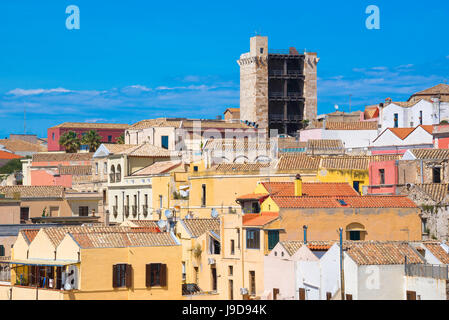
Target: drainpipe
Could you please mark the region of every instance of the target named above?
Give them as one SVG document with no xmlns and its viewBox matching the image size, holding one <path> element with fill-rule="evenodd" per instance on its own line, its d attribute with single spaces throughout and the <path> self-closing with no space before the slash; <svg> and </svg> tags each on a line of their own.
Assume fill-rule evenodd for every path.
<svg viewBox="0 0 449 320">
<path fill-rule="evenodd" d="M 341 290 L 341 300 L 345 300 L 345 292 L 344 275 L 343 256 L 343 229 L 341 228 L 339 228 L 340 244 L 340 272 Z"/>
<path fill-rule="evenodd" d="M 307 242 L 307 227 L 308 229 L 307 225 L 305 225 L 303 226 L 304 238 L 304 243 L 306 246 Z"/>
</svg>

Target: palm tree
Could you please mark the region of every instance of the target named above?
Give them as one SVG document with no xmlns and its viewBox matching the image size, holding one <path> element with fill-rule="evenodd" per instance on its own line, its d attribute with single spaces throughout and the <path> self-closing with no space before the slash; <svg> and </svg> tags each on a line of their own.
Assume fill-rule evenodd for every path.
<svg viewBox="0 0 449 320">
<path fill-rule="evenodd" d="M 124 134 L 121 134 L 117 139 L 117 144 L 123 144 L 125 143 L 124 138 Z"/>
<path fill-rule="evenodd" d="M 96 130 L 91 130 L 89 131 L 83 135 L 81 142 L 83 145 L 87 145 L 89 147 L 89 151 L 94 153 L 101 144 L 101 141 L 102 137 L 100 136 Z"/>
<path fill-rule="evenodd" d="M 59 144 L 64 147 L 67 153 L 76 153 L 80 148 L 80 144 L 81 146 L 80 140 L 75 132 L 71 131 L 69 131 L 60 136 L 59 143 Z"/>
</svg>

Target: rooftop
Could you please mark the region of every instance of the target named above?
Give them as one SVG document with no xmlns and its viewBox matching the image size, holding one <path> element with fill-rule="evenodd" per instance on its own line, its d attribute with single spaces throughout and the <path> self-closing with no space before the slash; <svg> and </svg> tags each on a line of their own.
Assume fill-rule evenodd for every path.
<svg viewBox="0 0 449 320">
<path fill-rule="evenodd" d="M 84 249 L 93 248 L 113 248 L 136 247 L 172 246 L 180 245 L 171 233 L 163 232 L 89 232 L 83 233 L 69 232 L 70 236 L 77 242 L 80 247 Z"/>
<path fill-rule="evenodd" d="M 0 193 L 4 193 L 6 196 L 6 198 L 10 198 L 14 199 L 17 195 L 19 199 L 34 198 L 63 198 L 64 192 L 64 187 L 60 186 L 4 186 L 0 186 Z"/>
<path fill-rule="evenodd" d="M 47 148 L 39 144 L 34 144 L 23 140 L 13 139 L 0 139 L 0 145 L 3 145 L 5 149 L 6 149 L 15 153 L 18 152 L 46 152 Z"/>
<path fill-rule="evenodd" d="M 261 227 L 275 220 L 280 216 L 277 212 L 262 212 L 259 214 L 244 214 L 242 218 L 243 227 L 244 226 L 259 226 Z"/>
<path fill-rule="evenodd" d="M 358 193 L 347 183 L 327 183 L 314 182 L 310 183 L 302 183 L 302 190 L 303 196 L 315 197 L 320 196 L 358 196 Z M 270 195 L 281 197 L 282 196 L 294 196 L 294 182 L 263 182 L 261 183 Z"/>
<path fill-rule="evenodd" d="M 219 219 L 207 218 L 197 218 L 193 219 L 182 219 L 180 220 L 181 224 L 185 226 L 186 231 L 192 236 L 190 237 L 196 238 L 200 236 L 209 231 L 219 230 L 220 228 L 220 221 Z"/>
<path fill-rule="evenodd" d="M 151 175 L 161 174 L 166 173 L 178 167 L 182 164 L 182 161 L 160 161 L 148 166 L 143 168 L 133 173 L 132 176 Z"/>
<path fill-rule="evenodd" d="M 50 128 L 50 129 L 54 128 L 83 129 L 122 129 L 124 130 L 131 126 L 129 124 L 107 123 L 94 123 L 72 122 L 66 122 L 61 124 L 60 124 Z"/>
<path fill-rule="evenodd" d="M 46 152 L 44 153 L 37 153 L 32 156 L 32 161 L 35 162 L 59 162 L 80 161 L 91 161 L 94 153 L 74 153 L 50 152 Z"/>
</svg>

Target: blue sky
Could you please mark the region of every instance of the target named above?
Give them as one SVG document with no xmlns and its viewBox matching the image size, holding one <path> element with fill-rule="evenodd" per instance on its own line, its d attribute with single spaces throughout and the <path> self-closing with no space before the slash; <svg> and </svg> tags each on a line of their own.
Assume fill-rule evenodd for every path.
<svg viewBox="0 0 449 320">
<path fill-rule="evenodd" d="M 23 133 L 23 112 L 26 107 L 27 119 L 27 132 L 45 137 L 47 128 L 65 121 L 77 121 L 133 123 L 145 118 L 182 116 L 187 117 L 210 118 L 222 114 L 225 108 L 239 105 L 239 68 L 236 62 L 240 54 L 249 51 L 249 38 L 256 33 L 269 36 L 269 48 L 282 49 L 291 46 L 317 52 L 321 59 L 318 66 L 318 113 L 332 112 L 334 104 L 340 105 L 340 110 L 348 111 L 349 94 L 352 94 L 352 110 L 363 109 L 366 104 L 379 103 L 387 97 L 404 100 L 414 92 L 449 80 L 449 43 L 445 40 L 448 30 L 449 2 L 444 0 L 410 1 L 298 1 L 186 1 L 178 2 L 129 0 L 125 1 L 75 0 L 66 1 L 2 0 L 0 4 L 0 138 L 15 133 Z M 369 30 L 365 28 L 366 7 L 372 4 L 380 8 L 380 30 Z M 65 24 L 67 16 L 65 12 L 67 5 L 77 5 L 80 10 L 80 30 L 67 30 Z"/>
</svg>

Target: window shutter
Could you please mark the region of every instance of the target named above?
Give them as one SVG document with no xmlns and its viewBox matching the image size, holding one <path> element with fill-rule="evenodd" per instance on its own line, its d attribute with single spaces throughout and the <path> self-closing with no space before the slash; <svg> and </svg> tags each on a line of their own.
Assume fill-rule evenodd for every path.
<svg viewBox="0 0 449 320">
<path fill-rule="evenodd" d="M 0 256 L 5 256 L 5 249 L 3 245 L 0 245 Z"/>
<path fill-rule="evenodd" d="M 132 266 L 128 264 L 127 263 L 125 271 L 126 277 L 125 282 L 126 280 L 126 286 L 127 288 L 131 288 L 132 286 Z"/>
<path fill-rule="evenodd" d="M 160 264 L 160 286 L 167 286 L 167 265 L 165 264 Z"/>
<path fill-rule="evenodd" d="M 146 287 L 150 287 L 151 285 L 151 264 L 146 264 Z"/>
<path fill-rule="evenodd" d="M 117 282 L 118 282 L 117 275 L 117 265 L 113 265 L 113 288 L 114 288 L 118 287 Z"/>
</svg>

